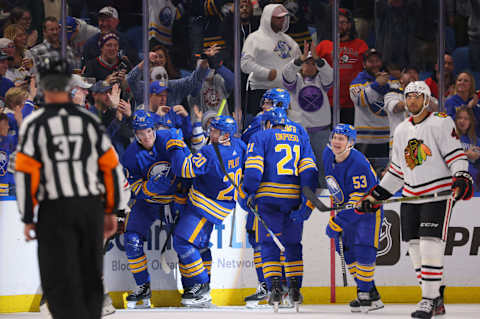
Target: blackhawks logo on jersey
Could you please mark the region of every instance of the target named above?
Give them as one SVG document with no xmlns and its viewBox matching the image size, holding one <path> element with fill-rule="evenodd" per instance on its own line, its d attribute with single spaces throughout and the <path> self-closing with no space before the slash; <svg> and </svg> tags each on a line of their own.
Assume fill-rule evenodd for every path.
<svg viewBox="0 0 480 319">
<path fill-rule="evenodd" d="M 424 144 L 422 140 L 414 139 L 408 140 L 408 144 L 404 151 L 405 159 L 408 167 L 413 170 L 417 166 L 422 165 L 427 158 L 427 157 L 432 155 L 430 148 Z"/>
</svg>

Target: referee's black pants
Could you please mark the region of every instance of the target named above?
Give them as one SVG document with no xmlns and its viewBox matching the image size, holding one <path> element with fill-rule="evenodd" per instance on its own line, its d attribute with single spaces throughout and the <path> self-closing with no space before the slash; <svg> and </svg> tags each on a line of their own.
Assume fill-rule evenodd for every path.
<svg viewBox="0 0 480 319">
<path fill-rule="evenodd" d="M 98 197 L 86 197 L 54 200 L 41 202 L 39 206 L 38 221 L 36 229 L 38 240 L 38 256 L 42 288 L 51 312 L 54 319 L 100 319 L 103 299 L 102 271 L 103 263 L 103 256 L 102 251 L 104 214 L 102 204 Z"/>
</svg>

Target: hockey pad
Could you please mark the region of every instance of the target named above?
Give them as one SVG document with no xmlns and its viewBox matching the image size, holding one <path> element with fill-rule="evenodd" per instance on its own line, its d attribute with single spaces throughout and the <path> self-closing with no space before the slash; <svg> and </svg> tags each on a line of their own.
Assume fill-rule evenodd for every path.
<svg viewBox="0 0 480 319">
<path fill-rule="evenodd" d="M 454 174 L 453 179 L 452 189 L 456 194 L 455 200 L 469 200 L 473 195 L 473 178 L 468 172 L 464 171 L 459 171 Z"/>
<path fill-rule="evenodd" d="M 360 214 L 369 213 L 374 213 L 380 208 L 381 204 L 374 204 L 375 201 L 385 200 L 391 197 L 393 195 L 385 189 L 378 184 L 371 189 L 369 193 L 362 198 L 359 202 L 359 205 L 355 208 L 355 212 Z"/>
</svg>

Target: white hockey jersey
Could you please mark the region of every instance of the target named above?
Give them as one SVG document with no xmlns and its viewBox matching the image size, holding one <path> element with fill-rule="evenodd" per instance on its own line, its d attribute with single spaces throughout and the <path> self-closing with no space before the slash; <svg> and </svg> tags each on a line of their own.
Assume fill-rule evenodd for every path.
<svg viewBox="0 0 480 319">
<path fill-rule="evenodd" d="M 180 18 L 180 13 L 176 6 L 169 0 L 149 0 L 149 39 L 154 38 L 162 44 L 168 47 L 172 45 L 172 34 L 173 24 L 175 20 Z"/>
<path fill-rule="evenodd" d="M 456 132 L 453 120 L 444 113 L 431 113 L 420 123 L 414 125 L 411 117 L 405 120 L 397 126 L 394 135 L 392 160 L 387 172 L 380 182 L 381 186 L 393 194 L 403 186 L 402 195 L 407 196 L 413 196 L 431 194 L 452 189 L 452 175 L 459 171 L 468 171 L 468 161 Z M 421 203 L 427 200 L 415 202 Z"/>
</svg>

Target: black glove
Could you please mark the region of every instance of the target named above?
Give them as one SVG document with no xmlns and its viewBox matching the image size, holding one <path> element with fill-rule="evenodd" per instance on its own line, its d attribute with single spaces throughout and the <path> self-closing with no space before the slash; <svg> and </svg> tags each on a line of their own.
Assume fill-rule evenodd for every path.
<svg viewBox="0 0 480 319">
<path fill-rule="evenodd" d="M 366 213 L 374 213 L 380 208 L 381 204 L 374 204 L 374 201 L 378 201 L 387 199 L 393 195 L 382 187 L 377 185 L 371 189 L 369 193 L 362 198 L 355 209 L 356 212 L 361 214 Z"/>
<path fill-rule="evenodd" d="M 453 178 L 452 191 L 457 192 L 455 199 L 456 200 L 469 200 L 473 195 L 473 181 L 472 177 L 468 172 L 464 171 L 459 171 L 454 174 Z"/>
</svg>

